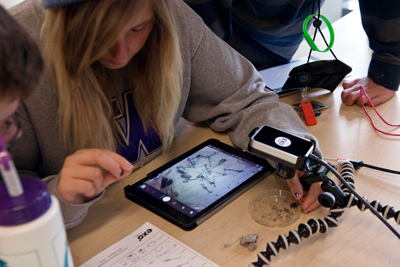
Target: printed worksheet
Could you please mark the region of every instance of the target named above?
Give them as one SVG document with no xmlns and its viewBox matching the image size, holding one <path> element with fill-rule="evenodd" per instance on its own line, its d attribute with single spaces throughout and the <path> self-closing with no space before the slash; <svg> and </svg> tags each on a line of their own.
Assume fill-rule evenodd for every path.
<svg viewBox="0 0 400 267">
<path fill-rule="evenodd" d="M 148 222 L 134 232 L 97 255 L 82 265 L 80 267 L 142 267 L 146 266 L 163 267 L 209 267 L 218 266 L 192 249 L 185 245 Z"/>
</svg>

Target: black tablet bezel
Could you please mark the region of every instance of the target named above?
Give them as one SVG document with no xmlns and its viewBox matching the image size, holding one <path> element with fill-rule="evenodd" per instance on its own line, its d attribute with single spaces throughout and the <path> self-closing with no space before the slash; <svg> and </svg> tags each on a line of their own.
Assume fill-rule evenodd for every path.
<svg viewBox="0 0 400 267">
<path fill-rule="evenodd" d="M 126 186 L 124 190 L 126 198 L 142 206 L 176 225 L 185 230 L 193 230 L 195 227 L 232 201 L 272 172 L 273 169 L 264 158 L 262 159 L 239 149 L 228 145 L 216 139 L 210 139 L 197 146 L 174 159 L 150 173 L 144 178 L 134 184 Z M 208 145 L 211 145 L 224 151 L 252 162 L 264 167 L 264 168 L 238 186 L 233 189 L 213 203 L 192 217 L 185 214 L 172 207 L 161 200 L 140 189 L 139 186 L 145 182 L 155 177 L 160 173 L 183 160 Z"/>
</svg>

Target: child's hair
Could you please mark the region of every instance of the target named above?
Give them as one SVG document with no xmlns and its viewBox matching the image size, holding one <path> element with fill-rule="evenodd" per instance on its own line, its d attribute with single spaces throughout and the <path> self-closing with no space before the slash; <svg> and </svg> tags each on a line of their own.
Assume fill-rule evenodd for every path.
<svg viewBox="0 0 400 267">
<path fill-rule="evenodd" d="M 84 148 L 105 148 L 115 151 L 117 144 L 116 139 L 118 130 L 114 116 L 114 112 L 111 100 L 111 92 L 116 89 L 118 71 L 107 70 L 96 62 L 106 50 L 114 44 L 122 33 L 122 29 L 126 29 L 126 23 L 137 13 L 137 7 L 147 2 L 152 6 L 155 14 L 155 24 L 145 45 L 139 53 L 134 56 L 127 67 L 135 106 L 145 128 L 152 126 L 159 134 L 165 149 L 169 148 L 174 136 L 173 121 L 180 101 L 182 81 L 182 70 L 183 66 L 178 34 L 173 12 L 170 1 L 160 0 L 93 0 L 88 2 L 72 4 L 62 7 L 47 10 L 44 24 L 41 33 L 44 59 L 51 76 L 55 82 L 59 92 L 59 111 L 61 132 L 64 144 L 71 152 Z"/>
<path fill-rule="evenodd" d="M 19 98 L 23 100 L 29 95 L 38 82 L 43 68 L 43 61 L 39 49 L 34 41 L 17 21 L 0 5 L 0 99 L 6 99 L 13 100 Z"/>
</svg>

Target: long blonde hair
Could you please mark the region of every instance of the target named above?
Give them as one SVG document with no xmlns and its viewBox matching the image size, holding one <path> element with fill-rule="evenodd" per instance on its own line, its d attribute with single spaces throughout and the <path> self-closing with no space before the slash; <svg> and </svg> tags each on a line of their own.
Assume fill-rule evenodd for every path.
<svg viewBox="0 0 400 267">
<path fill-rule="evenodd" d="M 176 23 L 170 1 L 158 0 L 93 0 L 83 3 L 73 4 L 58 8 L 47 10 L 41 33 L 41 40 L 43 44 L 43 56 L 50 75 L 57 86 L 59 97 L 59 108 L 60 128 L 63 142 L 70 152 L 85 148 L 103 148 L 115 151 L 117 146 L 117 129 L 111 99 L 111 90 L 116 90 L 115 79 L 113 81 L 113 72 L 104 70 L 96 60 L 110 47 L 115 43 L 129 20 L 135 15 L 135 11 L 142 1 L 150 1 L 155 13 L 156 18 L 154 26 L 145 45 L 140 52 L 133 57 L 127 67 L 135 107 L 142 121 L 144 128 L 153 127 L 160 136 L 165 150 L 169 148 L 174 136 L 174 128 L 173 121 L 180 101 L 181 93 L 183 65 Z"/>
</svg>

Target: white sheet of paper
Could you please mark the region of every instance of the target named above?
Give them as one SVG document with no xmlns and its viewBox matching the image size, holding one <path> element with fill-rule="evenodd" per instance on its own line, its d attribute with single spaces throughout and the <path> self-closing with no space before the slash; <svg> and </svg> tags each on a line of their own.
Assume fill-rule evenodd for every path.
<svg viewBox="0 0 400 267">
<path fill-rule="evenodd" d="M 169 235 L 150 223 L 147 222 L 134 232 L 103 251 L 79 267 L 140 267 L 146 266 L 163 267 L 171 266 L 194 267 L 213 267 L 218 266 L 192 249 Z"/>
<path fill-rule="evenodd" d="M 259 71 L 267 87 L 273 90 L 276 89 L 281 89 L 285 83 L 289 76 L 290 71 L 295 67 L 307 63 L 308 57 L 309 56 L 305 56 L 295 59 L 294 59 L 290 62 L 285 64 L 274 67 L 269 68 L 262 70 Z M 316 61 L 320 60 L 319 59 L 311 55 L 310 62 Z"/>
</svg>

